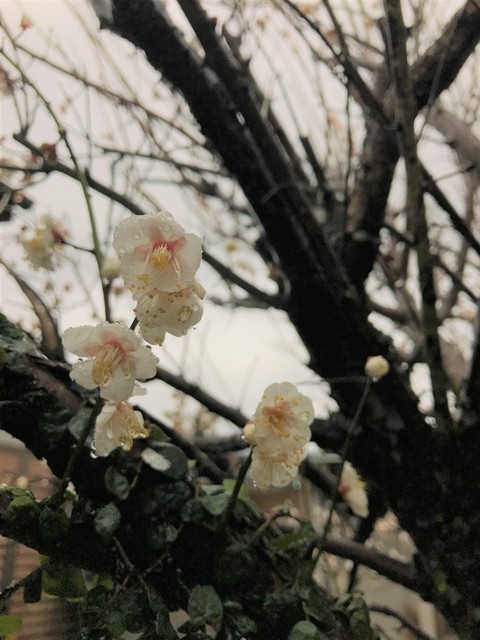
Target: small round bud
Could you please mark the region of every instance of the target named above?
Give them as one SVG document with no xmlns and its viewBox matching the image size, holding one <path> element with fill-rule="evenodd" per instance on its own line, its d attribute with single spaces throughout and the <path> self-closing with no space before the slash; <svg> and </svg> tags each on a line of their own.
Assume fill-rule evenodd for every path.
<svg viewBox="0 0 480 640">
<path fill-rule="evenodd" d="M 251 445 L 256 445 L 256 438 L 255 433 L 256 429 L 254 423 L 250 421 L 245 426 L 243 430 L 243 436 L 246 442 Z"/>
<path fill-rule="evenodd" d="M 372 356 L 367 359 L 365 367 L 365 371 L 366 375 L 370 377 L 375 381 L 387 375 L 390 369 L 390 366 L 387 360 L 382 356 Z"/>
<path fill-rule="evenodd" d="M 102 277 L 109 282 L 120 275 L 120 260 L 116 257 L 110 257 L 112 258 L 107 258 L 104 262 L 102 266 Z"/>
</svg>

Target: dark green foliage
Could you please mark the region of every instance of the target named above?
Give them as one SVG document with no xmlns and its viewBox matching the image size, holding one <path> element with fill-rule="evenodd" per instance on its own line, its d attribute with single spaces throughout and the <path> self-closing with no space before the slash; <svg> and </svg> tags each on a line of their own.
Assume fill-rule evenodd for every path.
<svg viewBox="0 0 480 640">
<path fill-rule="evenodd" d="M 23 599 L 25 603 L 34 603 L 40 601 L 42 593 L 42 581 L 43 581 L 41 569 L 37 569 L 28 576 L 24 582 L 23 589 Z"/>
<path fill-rule="evenodd" d="M 42 590 L 53 596 L 79 601 L 80 622 L 78 640 L 117 640 L 126 632 L 140 635 L 142 640 L 176 640 L 182 632 L 188 640 L 201 640 L 216 634 L 234 639 L 262 640 L 273 637 L 277 640 L 321 640 L 324 633 L 331 640 L 372 640 L 366 609 L 358 598 L 336 604 L 312 581 L 314 534 L 310 526 L 301 524 L 293 533 L 283 533 L 274 525 L 265 528 L 265 519 L 252 503 L 239 497 L 231 506 L 232 484 L 212 485 L 197 476 L 183 451 L 176 445 L 154 438 L 137 443 L 131 452 L 115 451 L 105 459 L 91 459 L 88 444 L 79 451 L 71 476 L 77 493 L 56 497 L 55 501 L 37 501 L 28 490 L 4 487 L 0 491 L 0 532 L 37 550 L 45 556 L 42 566 L 23 583 L 25 603 L 38 601 Z M 91 413 L 90 393 L 83 400 L 75 396 L 63 369 L 48 379 L 48 391 L 38 386 L 32 371 L 43 359 L 33 344 L 14 328 L 8 327 L 0 350 L 0 414 L 12 433 L 22 438 L 37 455 L 43 455 L 60 478 Z M 172 626 L 170 613 L 183 610 L 185 618 L 179 630 Z M 58 400 L 68 394 L 68 407 Z"/>
<path fill-rule="evenodd" d="M 97 510 L 94 518 L 94 528 L 104 541 L 109 542 L 115 533 L 120 523 L 121 517 L 120 511 L 113 502 L 111 502 Z"/>
</svg>

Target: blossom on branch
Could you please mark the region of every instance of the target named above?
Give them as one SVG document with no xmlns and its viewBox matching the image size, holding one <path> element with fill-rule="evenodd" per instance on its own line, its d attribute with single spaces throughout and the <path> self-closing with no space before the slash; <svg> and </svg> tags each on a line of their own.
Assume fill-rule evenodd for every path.
<svg viewBox="0 0 480 640">
<path fill-rule="evenodd" d="M 126 402 L 114 403 L 108 402 L 103 407 L 101 412 L 96 419 L 94 436 L 94 440 L 92 444 L 92 450 L 96 456 L 108 456 L 110 452 L 121 446 L 125 451 L 129 451 L 133 445 L 133 440 L 137 438 L 146 438 L 149 434 L 148 430 L 144 427 L 144 420 L 141 412 L 135 411 L 131 405 Z"/>
<path fill-rule="evenodd" d="M 252 477 L 256 486 L 261 489 L 266 489 L 271 486 L 276 487 L 283 487 L 287 485 L 296 477 L 299 466 L 305 456 L 305 447 L 288 451 L 283 451 L 266 449 L 256 446 L 253 451 L 252 457 L 251 472 Z"/>
<path fill-rule="evenodd" d="M 288 382 L 271 384 L 265 391 L 252 419 L 255 426 L 256 445 L 263 449 L 268 448 L 283 451 L 302 448 L 310 439 L 311 435 L 310 427 L 314 414 L 312 401 L 306 396 L 300 393 L 294 385 Z"/>
<path fill-rule="evenodd" d="M 192 281 L 200 264 L 202 251 L 200 238 L 194 234 L 185 233 L 183 227 L 175 222 L 170 214 L 165 211 L 141 216 L 133 216 L 121 221 L 117 226 L 114 235 L 113 245 L 119 255 L 121 263 L 121 274 L 126 284 L 136 296 L 155 290 L 169 292 L 182 290 Z"/>
<path fill-rule="evenodd" d="M 151 344 L 159 345 L 163 343 L 166 332 L 179 337 L 185 335 L 188 330 L 199 322 L 202 317 L 203 311 L 201 301 L 205 294 L 205 290 L 198 282 L 194 281 L 186 287 L 178 291 L 167 292 L 153 290 L 139 296 L 135 310 L 143 338 Z"/>
<path fill-rule="evenodd" d="M 261 488 L 266 488 L 270 485 L 280 487 L 287 485 L 297 474 L 298 468 L 305 455 L 305 445 L 311 437 L 310 426 L 314 416 L 313 405 L 310 399 L 299 392 L 293 384 L 287 382 L 271 384 L 265 391 L 252 419 L 244 428 L 244 439 L 254 447 L 252 455 L 251 475 L 256 485 Z"/>
<path fill-rule="evenodd" d="M 354 467 L 347 461 L 344 464 L 338 490 L 343 499 L 349 506 L 355 515 L 363 518 L 367 517 L 369 512 L 368 505 L 368 497 L 365 490 L 365 484 L 361 479 Z"/>
<path fill-rule="evenodd" d="M 59 245 L 65 241 L 67 234 L 63 227 L 49 215 L 45 215 L 40 218 L 40 222 L 34 229 L 31 235 L 21 241 L 26 253 L 27 258 L 35 269 L 43 268 L 50 271 L 54 270 L 54 264 L 53 260 L 55 245 Z"/>
<path fill-rule="evenodd" d="M 155 375 L 158 359 L 148 347 L 142 346 L 140 338 L 131 330 L 122 324 L 114 324 L 107 322 L 103 322 L 96 326 L 84 326 L 66 329 L 63 336 L 63 343 L 66 349 L 87 359 L 74 364 L 70 376 L 76 382 L 88 389 L 99 387 L 101 397 L 114 402 L 119 402 L 127 399 L 134 393 L 140 392 L 136 388 L 136 379 L 145 380 Z"/>
</svg>

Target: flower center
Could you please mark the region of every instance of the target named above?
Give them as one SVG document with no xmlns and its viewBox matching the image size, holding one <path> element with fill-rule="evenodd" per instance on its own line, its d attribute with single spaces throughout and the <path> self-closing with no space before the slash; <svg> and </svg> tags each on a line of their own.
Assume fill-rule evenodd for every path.
<svg viewBox="0 0 480 640">
<path fill-rule="evenodd" d="M 274 406 L 263 407 L 262 412 L 273 431 L 277 434 L 288 424 L 289 407 L 288 402 L 285 400 Z"/>
<path fill-rule="evenodd" d="M 124 357 L 124 352 L 117 344 L 106 344 L 101 349 L 97 355 L 92 370 L 92 378 L 96 385 L 100 387 L 105 386 L 109 381 L 115 368 L 121 363 Z"/>
<path fill-rule="evenodd" d="M 158 270 L 162 270 L 169 264 L 173 257 L 173 253 L 166 244 L 161 244 L 161 245 L 153 247 L 149 255 L 149 261 L 152 266 Z"/>
</svg>

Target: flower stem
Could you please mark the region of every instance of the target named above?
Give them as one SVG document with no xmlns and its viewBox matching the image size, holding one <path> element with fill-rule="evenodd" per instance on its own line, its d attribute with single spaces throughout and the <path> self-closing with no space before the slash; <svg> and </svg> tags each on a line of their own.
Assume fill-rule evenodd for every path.
<svg viewBox="0 0 480 640">
<path fill-rule="evenodd" d="M 253 452 L 253 447 L 252 447 L 247 457 L 241 466 L 229 501 L 222 517 L 221 528 L 225 528 L 230 518 L 236 503 L 240 491 L 251 464 Z"/>
<path fill-rule="evenodd" d="M 323 550 L 324 545 L 331 528 L 333 513 L 338 502 L 339 498 L 339 488 L 343 471 L 349 448 L 351 439 L 354 431 L 359 422 L 372 382 L 372 378 L 368 377 L 360 400 L 355 414 L 349 426 L 343 447 L 340 453 L 341 461 L 339 469 L 336 478 L 336 488 L 332 500 L 328 516 L 318 548 L 321 554 Z"/>
<path fill-rule="evenodd" d="M 100 412 L 104 402 L 99 398 L 88 419 L 86 422 L 84 427 L 68 461 L 66 468 L 59 486 L 55 492 L 47 501 L 48 506 L 54 509 L 58 508 L 63 501 L 66 489 L 70 480 L 73 469 L 82 451 L 86 441 L 95 423 L 96 419 Z"/>
</svg>

